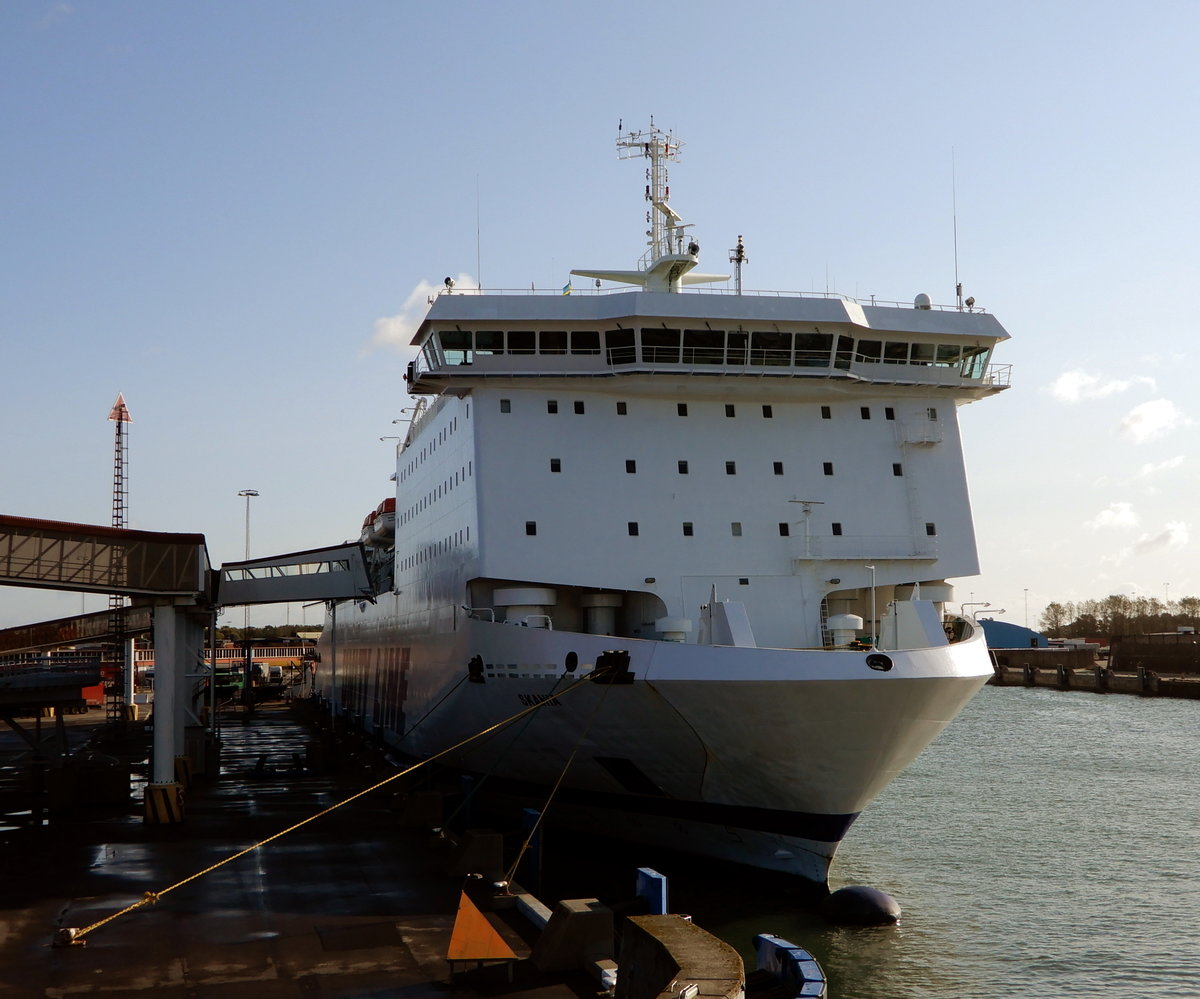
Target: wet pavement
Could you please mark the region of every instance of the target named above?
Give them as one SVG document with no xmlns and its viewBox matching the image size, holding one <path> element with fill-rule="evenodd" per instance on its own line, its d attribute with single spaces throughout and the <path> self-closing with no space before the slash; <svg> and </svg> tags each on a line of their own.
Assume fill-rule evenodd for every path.
<svg viewBox="0 0 1200 999">
<path fill-rule="evenodd" d="M 444 874 L 427 827 L 406 820 L 406 790 L 397 781 L 189 882 L 185 879 L 394 773 L 377 754 L 339 751 L 344 764 L 335 777 L 303 769 L 312 730 L 284 703 L 223 718 L 221 777 L 196 779 L 187 794 L 185 822 L 172 826 L 149 826 L 142 821 L 140 791 L 124 805 L 80 809 L 42 825 L 0 828 L 0 997 L 153 996 L 161 999 L 514 995 L 554 999 L 596 995 L 599 987 L 583 976 L 539 976 L 526 960 L 515 965 L 512 985 L 498 966 L 451 976 L 445 959 L 463 879 Z M 142 899 L 147 892 L 159 893 L 159 899 L 87 932 L 85 946 L 51 947 L 58 927 L 86 928 Z M 102 712 L 67 720 L 72 749 L 103 722 Z M 17 759 L 20 748 L 11 732 L 0 733 L 0 767 Z M 510 926 L 501 930 L 519 956 L 527 956 L 530 940 Z M 144 769 L 136 739 L 130 751 L 136 778 Z"/>
</svg>

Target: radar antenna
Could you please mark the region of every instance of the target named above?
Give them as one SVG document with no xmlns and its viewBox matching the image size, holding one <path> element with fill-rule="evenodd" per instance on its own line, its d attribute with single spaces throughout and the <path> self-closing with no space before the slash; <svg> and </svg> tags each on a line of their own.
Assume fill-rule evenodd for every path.
<svg viewBox="0 0 1200 999">
<path fill-rule="evenodd" d="M 749 262 L 745 252 L 742 235 L 740 233 L 737 238 L 737 246 L 729 251 L 730 253 L 729 261 L 734 264 L 735 270 L 735 282 L 736 294 L 740 296 L 742 293 L 742 265 Z"/>
</svg>

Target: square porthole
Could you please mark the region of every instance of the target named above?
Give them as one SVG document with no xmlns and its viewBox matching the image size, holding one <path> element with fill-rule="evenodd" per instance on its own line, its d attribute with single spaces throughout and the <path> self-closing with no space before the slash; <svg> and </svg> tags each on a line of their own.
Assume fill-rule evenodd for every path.
<svg viewBox="0 0 1200 999">
<path fill-rule="evenodd" d="M 688 416 L 688 407 L 686 403 L 677 403 L 677 414 L 680 416 Z"/>
<path fill-rule="evenodd" d="M 784 465 L 782 461 L 774 461 L 773 464 L 773 473 L 776 475 L 784 475 Z"/>
<path fill-rule="evenodd" d="M 694 526 L 692 522 L 683 522 L 682 527 L 683 536 L 690 537 L 694 535 Z"/>
<path fill-rule="evenodd" d="M 843 532 L 842 531 L 842 524 L 838 522 L 834 522 L 831 526 L 831 531 L 832 535 L 837 536 L 841 536 Z"/>
<path fill-rule="evenodd" d="M 629 474 L 636 474 L 636 460 L 625 460 L 625 471 Z"/>
<path fill-rule="evenodd" d="M 831 419 L 831 406 L 821 406 L 821 418 L 825 420 Z"/>
<path fill-rule="evenodd" d="M 773 410 L 771 405 L 764 404 L 762 407 L 762 412 L 763 418 L 769 419 L 773 417 Z"/>
<path fill-rule="evenodd" d="M 832 462 L 823 462 L 823 474 L 826 476 L 832 476 L 834 473 L 834 467 Z"/>
<path fill-rule="evenodd" d="M 580 415 L 584 414 L 585 410 L 585 405 L 583 401 L 577 400 L 573 404 L 575 414 Z"/>
<path fill-rule="evenodd" d="M 731 418 L 735 417 L 736 413 L 735 406 L 732 404 L 725 404 L 724 408 L 726 417 Z"/>
<path fill-rule="evenodd" d="M 500 413 L 511 413 L 511 400 L 507 399 L 500 399 Z"/>
<path fill-rule="evenodd" d="M 898 477 L 903 476 L 903 468 L 901 463 L 893 463 L 892 467 L 893 475 Z"/>
<path fill-rule="evenodd" d="M 678 460 L 678 474 L 685 475 L 689 473 L 688 460 Z"/>
<path fill-rule="evenodd" d="M 780 522 L 778 525 L 779 535 L 782 537 L 786 537 L 790 536 L 790 525 L 786 522 Z"/>
<path fill-rule="evenodd" d="M 535 536 L 537 533 L 537 526 L 535 521 L 529 521 L 525 523 L 525 532 L 527 536 Z"/>
<path fill-rule="evenodd" d="M 639 527 L 638 522 L 628 522 L 627 527 L 629 536 L 639 536 Z"/>
<path fill-rule="evenodd" d="M 742 586 L 748 586 L 750 581 L 748 577 L 740 577 L 738 583 Z"/>
<path fill-rule="evenodd" d="M 935 524 L 931 522 L 927 522 L 925 525 L 925 531 L 928 536 L 936 536 L 937 533 Z"/>
<path fill-rule="evenodd" d="M 553 473 L 557 473 L 561 472 L 561 459 L 553 458 L 550 461 L 550 471 Z"/>
<path fill-rule="evenodd" d="M 731 522 L 731 534 L 735 537 L 742 537 L 742 524 L 739 522 Z"/>
<path fill-rule="evenodd" d="M 727 475 L 736 475 L 736 462 L 732 461 L 727 461 L 725 464 L 725 470 Z"/>
<path fill-rule="evenodd" d="M 558 411 L 558 404 L 557 400 L 547 400 L 546 406 L 548 414 L 556 414 Z"/>
<path fill-rule="evenodd" d="M 616 404 L 616 411 L 617 415 L 627 415 L 627 403 L 623 401 L 618 401 Z"/>
<path fill-rule="evenodd" d="M 885 419 L 891 421 L 895 421 L 895 411 L 893 407 L 885 407 Z"/>
<path fill-rule="evenodd" d="M 871 418 L 870 407 L 860 407 L 860 415 L 863 420 L 870 420 Z"/>
</svg>

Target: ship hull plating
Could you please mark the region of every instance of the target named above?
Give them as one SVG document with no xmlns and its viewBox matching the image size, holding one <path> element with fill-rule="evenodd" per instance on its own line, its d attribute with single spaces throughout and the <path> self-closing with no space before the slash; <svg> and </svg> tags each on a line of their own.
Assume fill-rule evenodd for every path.
<svg viewBox="0 0 1200 999">
<path fill-rule="evenodd" d="M 328 635 L 322 656 L 336 658 L 337 695 L 326 670 L 322 695 L 389 744 L 418 759 L 441 752 L 537 704 L 536 711 L 440 758 L 450 766 L 515 782 L 535 800 L 569 767 L 553 808 L 553 822 L 787 873 L 824 885 L 836 847 L 859 812 L 940 732 L 992 673 L 980 631 L 959 642 L 935 648 L 886 652 L 892 666 L 885 672 L 867 666 L 868 650 L 790 650 L 688 645 L 531 628 L 451 615 L 453 629 L 440 634 L 403 632 L 390 608 L 365 606 L 338 615 L 336 653 Z M 627 682 L 601 683 L 586 680 L 609 650 L 629 654 Z"/>
</svg>

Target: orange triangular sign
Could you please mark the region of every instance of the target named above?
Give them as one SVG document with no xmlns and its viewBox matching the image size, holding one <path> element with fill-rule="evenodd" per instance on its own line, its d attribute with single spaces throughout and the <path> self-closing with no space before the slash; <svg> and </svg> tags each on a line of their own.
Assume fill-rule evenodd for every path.
<svg viewBox="0 0 1200 999">
<path fill-rule="evenodd" d="M 479 961 L 515 959 L 516 955 L 481 912 L 464 892 L 460 896 L 460 901 L 447 954 L 447 960 Z"/>
<path fill-rule="evenodd" d="M 111 410 L 108 418 L 110 421 L 125 422 L 133 422 L 123 397 L 123 393 L 119 393 L 118 397 Z"/>
</svg>

